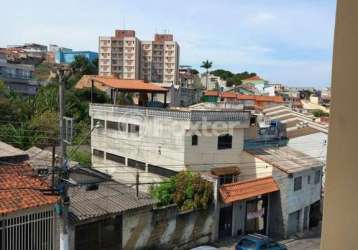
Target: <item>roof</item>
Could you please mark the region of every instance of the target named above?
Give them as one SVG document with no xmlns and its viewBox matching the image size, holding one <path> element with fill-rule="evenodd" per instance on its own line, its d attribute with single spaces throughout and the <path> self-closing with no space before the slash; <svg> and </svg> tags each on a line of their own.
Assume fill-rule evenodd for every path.
<svg viewBox="0 0 358 250">
<path fill-rule="evenodd" d="M 3 161 L 4 158 L 14 158 L 18 157 L 23 158 L 27 158 L 27 153 L 19 149 L 12 146 L 1 141 L 0 142 L 0 161 Z"/>
<path fill-rule="evenodd" d="M 239 94 L 237 98 L 240 100 L 254 100 L 258 102 L 267 102 L 282 103 L 284 102 L 283 98 L 280 96 L 269 96 L 251 95 L 247 95 Z"/>
<path fill-rule="evenodd" d="M 254 77 L 250 77 L 243 80 L 244 81 L 252 81 L 263 80 L 261 77 L 257 76 L 252 76 Z"/>
<path fill-rule="evenodd" d="M 239 167 L 235 166 L 229 166 L 225 167 L 219 167 L 211 169 L 211 173 L 214 175 L 218 176 L 233 175 L 238 175 L 240 174 L 240 170 Z"/>
<path fill-rule="evenodd" d="M 49 186 L 45 181 L 34 175 L 30 166 L 26 164 L 21 165 L 0 165 L 0 200 L 7 202 L 0 202 L 0 215 L 14 212 L 21 210 L 49 205 L 56 203 L 59 198 L 55 195 L 46 195 L 44 192 L 49 190 Z"/>
<path fill-rule="evenodd" d="M 231 92 L 221 92 L 213 90 L 208 90 L 210 91 L 206 91 L 205 94 L 207 96 L 217 96 L 219 95 L 224 98 L 235 98 L 236 100 L 237 96 L 237 93 Z"/>
<path fill-rule="evenodd" d="M 168 90 L 152 83 L 147 83 L 142 80 L 130 80 L 120 79 L 112 77 L 104 77 L 96 76 L 91 78 L 93 79 L 93 80 L 103 84 L 109 87 L 127 91 L 152 92 L 167 92 Z"/>
<path fill-rule="evenodd" d="M 151 199 L 149 195 L 141 192 L 139 192 L 139 198 L 136 197 L 136 190 L 132 188 L 114 181 L 105 181 L 107 182 L 100 183 L 97 190 L 87 191 L 85 186 L 69 188 L 68 193 L 71 200 L 70 207 L 69 209 L 71 218 L 73 222 L 80 222 L 98 217 L 102 217 L 121 213 L 125 211 L 151 206 L 156 203 L 155 200 Z"/>
<path fill-rule="evenodd" d="M 277 191 L 280 190 L 275 180 L 271 177 L 266 177 L 264 178 L 255 179 L 227 184 L 220 187 L 219 190 L 222 200 L 226 205 L 233 202 L 238 201 L 257 196 Z"/>
<path fill-rule="evenodd" d="M 268 147 L 262 148 L 250 149 L 244 150 L 253 155 L 263 161 L 270 164 L 275 167 L 288 174 L 303 171 L 308 169 L 319 168 L 323 166 L 323 162 L 319 161 L 318 157 L 314 157 L 307 155 L 288 146 L 282 147 Z"/>
</svg>

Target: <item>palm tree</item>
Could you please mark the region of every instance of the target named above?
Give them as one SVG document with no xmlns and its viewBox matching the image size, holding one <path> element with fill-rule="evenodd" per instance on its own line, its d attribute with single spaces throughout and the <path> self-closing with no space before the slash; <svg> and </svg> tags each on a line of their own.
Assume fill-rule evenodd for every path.
<svg viewBox="0 0 358 250">
<path fill-rule="evenodd" d="M 208 87 L 208 78 L 209 70 L 212 66 L 212 62 L 208 60 L 204 61 L 203 60 L 201 67 L 206 69 L 206 90 Z"/>
</svg>

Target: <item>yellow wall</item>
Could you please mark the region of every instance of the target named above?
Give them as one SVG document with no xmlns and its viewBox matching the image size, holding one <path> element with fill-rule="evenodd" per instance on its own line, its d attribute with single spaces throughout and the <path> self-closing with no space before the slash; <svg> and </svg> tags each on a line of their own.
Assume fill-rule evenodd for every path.
<svg viewBox="0 0 358 250">
<path fill-rule="evenodd" d="M 329 135 L 325 200 L 324 209 L 323 227 L 321 243 L 321 250 L 352 249 L 358 249 L 358 197 L 357 193 L 358 189 L 358 164 L 357 157 L 358 151 L 357 147 L 358 143 L 358 107 L 357 102 L 358 84 L 356 74 L 358 67 L 358 0 L 338 0 L 336 23 L 334 51 L 333 65 L 331 119 Z"/>
</svg>

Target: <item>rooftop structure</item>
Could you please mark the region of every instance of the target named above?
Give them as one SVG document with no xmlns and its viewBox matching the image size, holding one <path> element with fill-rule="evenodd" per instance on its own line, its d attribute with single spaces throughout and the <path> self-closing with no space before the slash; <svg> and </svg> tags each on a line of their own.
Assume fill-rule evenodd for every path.
<svg viewBox="0 0 358 250">
<path fill-rule="evenodd" d="M 269 148 L 260 148 L 250 149 L 244 150 L 247 152 L 279 169 L 287 174 L 290 174 L 306 170 L 318 168 L 322 168 L 324 164 L 320 159 L 319 157 L 314 157 L 310 156 L 286 146 L 287 147 Z"/>
</svg>

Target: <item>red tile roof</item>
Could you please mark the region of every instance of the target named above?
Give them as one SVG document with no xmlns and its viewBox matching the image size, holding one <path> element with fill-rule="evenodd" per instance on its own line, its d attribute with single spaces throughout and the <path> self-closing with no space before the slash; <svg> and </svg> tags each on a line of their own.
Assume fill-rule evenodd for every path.
<svg viewBox="0 0 358 250">
<path fill-rule="evenodd" d="M 280 96 L 269 96 L 251 95 L 247 95 L 239 94 L 238 97 L 239 100 L 254 100 L 258 102 L 267 102 L 282 103 L 284 102 L 283 98 Z"/>
<path fill-rule="evenodd" d="M 24 164 L 22 165 L 0 165 L 0 214 L 6 214 L 20 210 L 48 205 L 56 203 L 58 199 L 58 196 L 44 194 L 43 192 L 50 189 L 49 185 L 43 180 L 36 176 L 29 165 Z"/>
<path fill-rule="evenodd" d="M 246 79 L 243 80 L 245 81 L 250 81 L 263 80 L 261 77 L 257 76 L 252 76 L 254 77 L 250 77 Z"/>
<path fill-rule="evenodd" d="M 149 92 L 167 92 L 168 90 L 157 85 L 152 83 L 147 83 L 142 80 L 130 80 L 120 79 L 112 77 L 104 77 L 97 76 L 93 77 L 94 82 L 95 81 L 105 85 L 109 87 L 127 91 Z"/>
<path fill-rule="evenodd" d="M 237 96 L 237 93 L 231 92 L 220 92 L 213 90 L 208 90 L 210 91 L 206 91 L 205 94 L 207 96 L 218 96 L 220 93 L 220 97 L 227 98 L 235 98 L 236 100 Z"/>
<path fill-rule="evenodd" d="M 277 191 L 280 190 L 275 180 L 271 177 L 266 177 L 262 178 L 244 181 L 227 184 L 220 187 L 219 191 L 223 202 L 227 204 L 238 201 L 257 196 Z"/>
</svg>

